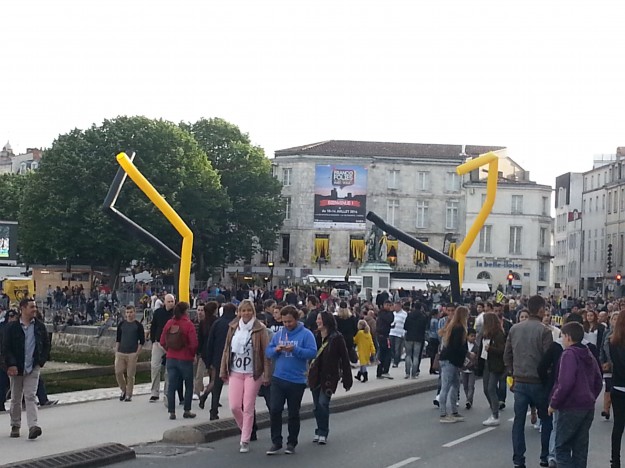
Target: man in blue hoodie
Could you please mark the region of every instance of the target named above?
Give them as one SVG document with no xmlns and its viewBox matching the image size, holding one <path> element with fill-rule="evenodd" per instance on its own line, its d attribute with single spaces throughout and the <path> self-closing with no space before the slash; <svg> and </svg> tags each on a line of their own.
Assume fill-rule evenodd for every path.
<svg viewBox="0 0 625 468">
<path fill-rule="evenodd" d="M 555 440 L 556 463 L 559 468 L 586 467 L 589 444 L 589 433 L 594 417 L 595 402 L 602 390 L 602 378 L 598 363 L 596 359 L 588 348 L 581 343 L 584 337 L 584 330 L 581 324 L 574 322 L 569 322 L 563 326 L 561 330 L 563 344 L 565 349 L 561 356 L 556 381 L 551 398 L 549 409 L 549 414 L 557 413 L 557 426 Z"/>
<path fill-rule="evenodd" d="M 288 432 L 287 445 L 284 454 L 294 454 L 300 429 L 300 410 L 302 398 L 306 387 L 306 381 L 307 361 L 312 359 L 316 356 L 317 348 L 314 336 L 299 320 L 299 312 L 294 306 L 287 306 L 281 309 L 281 315 L 283 328 L 274 335 L 266 351 L 266 356 L 274 361 L 274 369 L 271 384 L 271 393 L 270 410 L 272 446 L 266 453 L 270 455 L 276 455 L 282 448 L 282 413 L 286 401 L 288 408 Z"/>
</svg>

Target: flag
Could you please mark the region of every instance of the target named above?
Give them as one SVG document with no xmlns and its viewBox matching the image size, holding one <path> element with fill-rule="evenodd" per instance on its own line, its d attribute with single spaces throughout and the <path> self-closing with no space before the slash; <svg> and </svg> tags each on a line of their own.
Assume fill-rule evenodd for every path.
<svg viewBox="0 0 625 468">
<path fill-rule="evenodd" d="M 505 297 L 505 296 L 502 291 L 498 290 L 497 289 L 496 297 L 496 301 L 497 303 L 501 303 L 504 301 Z"/>
</svg>

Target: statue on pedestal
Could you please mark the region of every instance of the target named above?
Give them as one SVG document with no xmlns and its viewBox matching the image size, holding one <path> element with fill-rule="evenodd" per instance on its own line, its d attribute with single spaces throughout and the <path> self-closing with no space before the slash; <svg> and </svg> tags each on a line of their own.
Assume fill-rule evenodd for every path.
<svg viewBox="0 0 625 468">
<path fill-rule="evenodd" d="M 372 263 L 385 263 L 387 260 L 386 249 L 387 251 L 386 240 L 386 236 L 382 230 L 375 225 L 373 225 L 367 237 L 367 262 Z"/>
</svg>

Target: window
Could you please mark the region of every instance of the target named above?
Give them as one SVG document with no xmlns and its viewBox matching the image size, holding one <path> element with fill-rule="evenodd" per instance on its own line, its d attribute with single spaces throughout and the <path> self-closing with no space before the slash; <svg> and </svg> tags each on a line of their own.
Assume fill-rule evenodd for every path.
<svg viewBox="0 0 625 468">
<path fill-rule="evenodd" d="M 387 223 L 392 225 L 396 225 L 396 220 L 399 220 L 399 199 L 389 199 L 387 203 Z"/>
<path fill-rule="evenodd" d="M 428 172 L 422 171 L 418 171 L 417 174 L 417 190 L 420 191 L 428 191 L 430 188 L 430 173 Z"/>
<path fill-rule="evenodd" d="M 606 198 L 604 193 L 602 196 L 602 208 L 604 211 L 606 207 L 605 204 L 605 200 L 606 202 L 605 198 Z"/>
<path fill-rule="evenodd" d="M 586 201 L 584 198 L 582 206 L 582 213 L 585 213 L 586 211 Z"/>
<path fill-rule="evenodd" d="M 458 228 L 459 206 L 459 202 L 454 200 L 447 201 L 446 210 L 446 229 L 454 230 Z"/>
<path fill-rule="evenodd" d="M 613 208 L 613 212 L 616 213 L 618 212 L 618 190 L 615 190 L 614 193 Z"/>
<path fill-rule="evenodd" d="M 514 214 L 522 214 L 523 212 L 523 196 L 521 195 L 512 195 L 512 202 L 511 213 Z"/>
<path fill-rule="evenodd" d="M 322 261 L 330 261 L 329 242 L 329 235 L 325 234 L 315 234 L 314 245 L 313 256 L 312 260 L 316 263 Z"/>
<path fill-rule="evenodd" d="M 389 170 L 388 173 L 388 189 L 390 189 L 394 190 L 399 189 L 399 179 L 400 171 L 398 170 Z"/>
<path fill-rule="evenodd" d="M 509 253 L 515 255 L 521 255 L 521 244 L 522 226 L 511 226 L 510 229 Z"/>
<path fill-rule="evenodd" d="M 547 263 L 545 262 L 539 262 L 538 282 L 539 281 L 547 281 Z"/>
<path fill-rule="evenodd" d="M 281 237 L 281 263 L 288 263 L 290 259 L 290 234 L 282 234 Z"/>
<path fill-rule="evenodd" d="M 484 225 L 480 231 L 479 244 L 479 253 L 491 253 L 492 225 Z"/>
<path fill-rule="evenodd" d="M 620 210 L 621 212 L 625 211 L 625 189 L 622 188 L 621 190 L 620 197 Z"/>
<path fill-rule="evenodd" d="M 598 242 L 595 238 L 594 243 L 594 260 L 596 263 L 597 259 L 597 255 L 598 249 L 597 251 L 598 246 Z"/>
<path fill-rule="evenodd" d="M 544 196 L 542 198 L 542 214 L 543 216 L 547 216 L 548 214 L 548 197 Z"/>
<path fill-rule="evenodd" d="M 290 220 L 291 218 L 291 197 L 284 197 L 285 205 L 285 220 Z"/>
<path fill-rule="evenodd" d="M 482 271 L 477 275 L 477 279 L 484 279 L 489 280 L 491 279 L 491 275 L 490 273 L 486 271 Z"/>
<path fill-rule="evenodd" d="M 547 228 L 543 227 L 541 227 L 540 230 L 540 247 L 544 248 L 545 246 L 546 248 L 547 240 Z"/>
<path fill-rule="evenodd" d="M 282 178 L 283 186 L 291 186 L 292 182 L 292 168 L 283 168 L 282 173 Z"/>
<path fill-rule="evenodd" d="M 419 200 L 417 203 L 417 205 L 416 228 L 426 228 L 428 225 L 429 201 Z"/>
<path fill-rule="evenodd" d="M 592 191 L 594 188 L 594 175 L 591 175 L 591 187 L 590 187 Z"/>
<path fill-rule="evenodd" d="M 353 262 L 357 261 L 363 263 L 366 249 L 365 241 L 363 236 L 350 236 L 349 255 L 349 261 Z"/>
<path fill-rule="evenodd" d="M 460 191 L 461 187 L 461 177 L 455 172 L 448 172 L 447 175 L 447 191 L 453 192 L 457 192 Z"/>
<path fill-rule="evenodd" d="M 486 202 L 486 194 L 481 194 L 481 206 L 485 206 L 484 205 Z"/>
</svg>

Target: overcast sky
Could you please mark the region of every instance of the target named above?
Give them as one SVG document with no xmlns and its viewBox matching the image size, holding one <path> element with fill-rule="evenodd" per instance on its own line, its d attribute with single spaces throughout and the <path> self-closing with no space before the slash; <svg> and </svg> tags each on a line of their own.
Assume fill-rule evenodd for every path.
<svg viewBox="0 0 625 468">
<path fill-rule="evenodd" d="M 426 1 L 256 0 L 149 0 L 1 0 L 0 5 L 0 146 L 8 139 L 16 150 L 49 146 L 57 135 L 120 115 L 140 115 L 177 121 L 219 116 L 241 127 L 270 156 L 278 149 L 332 139 L 508 146 L 510 155 L 539 182 L 553 185 L 559 173 L 590 170 L 594 154 L 615 152 L 617 145 L 625 146 L 624 35 L 622 20 L 625 9 L 623 0 Z"/>
</svg>

